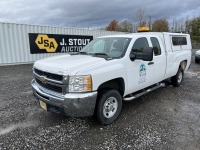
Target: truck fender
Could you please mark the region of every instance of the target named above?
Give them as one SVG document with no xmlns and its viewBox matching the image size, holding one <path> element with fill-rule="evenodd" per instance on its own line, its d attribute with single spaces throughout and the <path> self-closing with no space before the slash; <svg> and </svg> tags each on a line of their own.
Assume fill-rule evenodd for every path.
<svg viewBox="0 0 200 150">
<path fill-rule="evenodd" d="M 99 86 L 97 90 L 98 92 L 103 90 L 106 89 L 115 89 L 119 91 L 122 97 L 123 97 L 125 89 L 125 83 L 123 78 L 121 76 L 120 78 L 116 78 L 105 82 L 100 85 Z"/>
</svg>

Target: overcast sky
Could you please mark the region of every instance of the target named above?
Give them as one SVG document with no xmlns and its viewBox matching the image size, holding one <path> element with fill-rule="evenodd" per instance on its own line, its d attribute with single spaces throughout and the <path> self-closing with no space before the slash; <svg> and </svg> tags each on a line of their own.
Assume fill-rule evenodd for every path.
<svg viewBox="0 0 200 150">
<path fill-rule="evenodd" d="M 42 25 L 59 26 L 73 27 L 86 28 L 86 27 L 95 28 L 105 27 L 111 20 L 115 19 L 119 21 L 127 20 L 133 23 L 137 22 L 135 15 L 138 8 L 143 8 L 146 10 L 146 14 L 152 16 L 152 21 L 159 18 L 168 17 L 170 21 L 174 18 L 179 19 L 190 17 L 200 16 L 200 0 L 161 0 L 157 1 L 153 0 L 148 0 L 144 1 L 140 0 L 92 0 L 30 0 L 0 0 L 0 22 L 4 22 L 21 23 Z"/>
</svg>

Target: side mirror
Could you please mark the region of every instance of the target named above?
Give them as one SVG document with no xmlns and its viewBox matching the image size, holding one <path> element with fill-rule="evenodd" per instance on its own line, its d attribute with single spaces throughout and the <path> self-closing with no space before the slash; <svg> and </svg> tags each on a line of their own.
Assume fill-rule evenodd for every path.
<svg viewBox="0 0 200 150">
<path fill-rule="evenodd" d="M 130 60 L 133 61 L 136 59 L 136 54 L 133 52 L 131 52 L 129 58 L 130 56 Z"/>
<path fill-rule="evenodd" d="M 151 47 L 144 47 L 143 50 L 142 56 L 142 60 L 147 61 L 152 61 L 153 59 L 153 48 Z"/>
</svg>

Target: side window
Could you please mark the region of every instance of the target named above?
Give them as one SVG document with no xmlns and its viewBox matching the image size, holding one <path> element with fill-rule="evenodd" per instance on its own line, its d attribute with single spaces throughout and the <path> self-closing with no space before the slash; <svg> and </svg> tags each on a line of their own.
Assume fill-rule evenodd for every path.
<svg viewBox="0 0 200 150">
<path fill-rule="evenodd" d="M 153 37 L 151 37 L 151 41 L 152 43 L 155 56 L 161 55 L 161 50 L 159 42 L 157 38 Z"/>
<path fill-rule="evenodd" d="M 143 49 L 144 47 L 148 47 L 149 45 L 147 39 L 144 37 L 140 38 L 138 38 L 133 45 L 131 53 L 135 53 L 137 56 L 137 58 L 141 58 L 140 57 L 142 58 Z"/>
<path fill-rule="evenodd" d="M 144 38 L 138 38 L 133 45 L 132 50 L 132 52 L 136 53 L 136 55 L 138 55 L 142 54 L 142 51 L 144 47 L 148 47 L 149 45 L 147 39 L 143 37 Z"/>
<path fill-rule="evenodd" d="M 174 46 L 185 45 L 187 45 L 187 41 L 186 37 L 172 37 L 172 42 Z"/>
</svg>

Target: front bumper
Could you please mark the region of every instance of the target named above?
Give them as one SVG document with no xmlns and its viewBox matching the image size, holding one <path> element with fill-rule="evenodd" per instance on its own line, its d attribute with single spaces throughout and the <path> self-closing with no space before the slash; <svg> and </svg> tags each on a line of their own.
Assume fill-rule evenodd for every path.
<svg viewBox="0 0 200 150">
<path fill-rule="evenodd" d="M 69 93 L 65 95 L 60 95 L 52 93 L 48 93 L 44 92 L 40 89 L 35 81 L 36 80 L 32 80 L 31 84 L 33 92 L 33 93 L 37 99 L 42 101 L 46 103 L 47 105 L 47 110 L 61 113 L 67 116 L 74 117 L 83 117 L 92 116 L 94 113 L 96 102 L 97 96 L 97 92 L 81 93 Z"/>
</svg>

